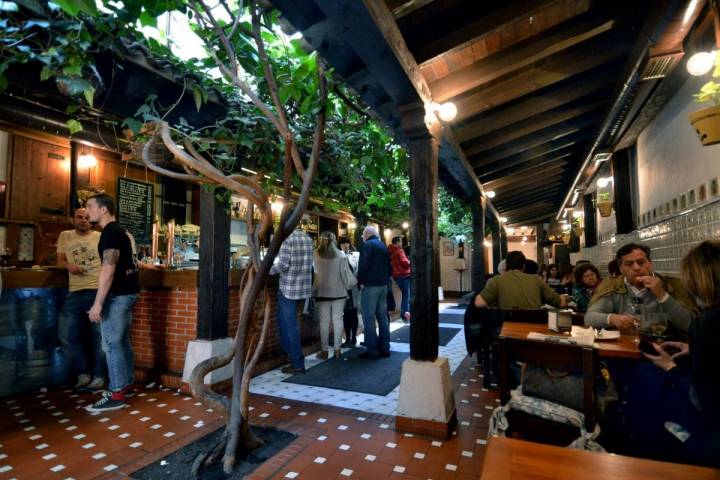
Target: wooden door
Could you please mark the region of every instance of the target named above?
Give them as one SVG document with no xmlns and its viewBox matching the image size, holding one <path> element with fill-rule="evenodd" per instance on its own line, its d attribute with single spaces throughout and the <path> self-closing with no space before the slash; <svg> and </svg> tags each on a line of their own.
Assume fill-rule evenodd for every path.
<svg viewBox="0 0 720 480">
<path fill-rule="evenodd" d="M 16 135 L 13 140 L 13 149 L 10 192 L 10 219 L 35 221 L 66 218 L 69 214 L 70 168 L 70 149 Z"/>
</svg>

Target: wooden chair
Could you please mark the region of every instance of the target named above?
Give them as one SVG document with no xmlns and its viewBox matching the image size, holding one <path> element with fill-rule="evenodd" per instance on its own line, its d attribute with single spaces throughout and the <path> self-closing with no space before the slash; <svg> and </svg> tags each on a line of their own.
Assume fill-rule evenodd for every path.
<svg viewBox="0 0 720 480">
<path fill-rule="evenodd" d="M 511 398 L 510 371 L 512 362 L 522 362 L 537 366 L 559 370 L 573 374 L 581 374 L 583 379 L 583 412 L 586 432 L 593 432 L 596 424 L 595 389 L 595 375 L 598 370 L 598 354 L 595 348 L 523 339 L 501 338 L 499 342 L 500 384 L 501 405 L 506 405 Z M 566 446 L 579 436 L 579 429 L 531 415 L 527 413 L 511 409 L 506 415 L 511 430 L 507 433 L 510 437 L 510 432 L 521 433 L 524 439 Z"/>
<path fill-rule="evenodd" d="M 521 322 L 528 323 L 547 324 L 548 320 L 548 314 L 546 310 L 511 310 L 489 309 L 482 309 L 479 313 L 480 317 L 481 333 L 478 346 L 478 362 L 482 365 L 484 377 L 483 378 L 483 384 L 484 388 L 492 388 L 492 384 L 498 384 L 499 380 L 498 369 L 498 338 L 504 322 Z"/>
</svg>

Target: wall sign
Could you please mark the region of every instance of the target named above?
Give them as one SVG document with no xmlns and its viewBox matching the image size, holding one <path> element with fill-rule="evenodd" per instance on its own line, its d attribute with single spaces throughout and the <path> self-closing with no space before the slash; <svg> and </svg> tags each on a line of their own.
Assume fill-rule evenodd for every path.
<svg viewBox="0 0 720 480">
<path fill-rule="evenodd" d="M 116 217 L 119 224 L 130 232 L 135 239 L 136 244 L 150 244 L 152 235 L 153 211 L 154 184 L 152 184 L 121 177 L 117 178 L 117 213 Z"/>
</svg>

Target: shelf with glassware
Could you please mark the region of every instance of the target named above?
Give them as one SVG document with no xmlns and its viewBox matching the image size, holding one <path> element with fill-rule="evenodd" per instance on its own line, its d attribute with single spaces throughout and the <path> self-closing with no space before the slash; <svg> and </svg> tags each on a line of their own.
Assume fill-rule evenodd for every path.
<svg viewBox="0 0 720 480">
<path fill-rule="evenodd" d="M 300 226 L 313 240 L 316 247 L 320 232 L 331 231 L 337 236 L 350 236 L 354 234 L 355 224 L 354 217 L 348 212 L 341 210 L 334 212 L 324 211 L 322 202 L 316 199 L 312 199 L 307 211 L 304 215 Z M 247 227 L 246 223 L 247 207 L 247 202 L 237 196 L 233 196 L 231 210 L 231 223 L 230 250 L 233 258 L 232 265 L 242 267 L 246 266 L 249 261 L 249 252 L 247 244 Z M 284 206 L 284 200 L 276 195 L 271 202 L 275 227 L 279 222 L 281 213 Z M 260 219 L 259 214 L 255 210 L 254 219 L 258 223 Z"/>
</svg>

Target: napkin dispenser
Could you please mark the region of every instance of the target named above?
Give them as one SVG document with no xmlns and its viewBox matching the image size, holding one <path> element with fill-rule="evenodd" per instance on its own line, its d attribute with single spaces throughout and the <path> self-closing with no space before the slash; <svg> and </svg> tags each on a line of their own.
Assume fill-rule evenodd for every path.
<svg viewBox="0 0 720 480">
<path fill-rule="evenodd" d="M 570 331 L 572 327 L 572 310 L 550 310 L 548 313 L 548 329 L 553 332 L 561 333 Z"/>
</svg>

